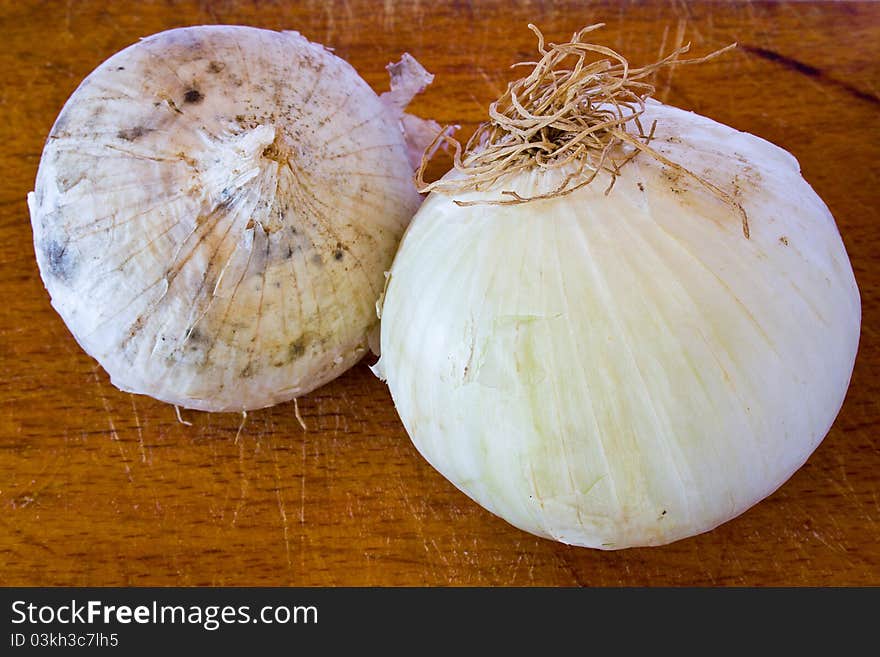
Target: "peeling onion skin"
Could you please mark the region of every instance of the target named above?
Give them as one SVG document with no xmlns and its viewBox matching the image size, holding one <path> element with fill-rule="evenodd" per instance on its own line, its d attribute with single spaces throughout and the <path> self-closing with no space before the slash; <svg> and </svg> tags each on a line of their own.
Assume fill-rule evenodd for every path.
<svg viewBox="0 0 880 657">
<path fill-rule="evenodd" d="M 761 139 L 688 112 L 651 101 L 642 124 L 657 120 L 655 150 L 735 195 L 748 213 L 751 239 L 744 238 L 739 214 L 696 182 L 643 155 L 623 167 L 611 193 L 603 195 L 609 179 L 600 179 L 568 196 L 512 206 L 456 206 L 452 200 L 498 199 L 501 189 L 532 196 L 552 189 L 562 179 L 517 173 L 491 189 L 448 196 L 430 194 L 407 231 L 394 262 L 382 309 L 381 359 L 374 370 L 386 379 L 397 409 L 417 449 L 438 471 L 482 506 L 523 530 L 569 544 L 605 549 L 660 545 L 707 531 L 742 513 L 777 489 L 807 460 L 831 427 L 848 389 L 860 334 L 860 298 L 848 257 L 830 211 L 800 174 L 798 163 L 789 153 Z"/>
<path fill-rule="evenodd" d="M 111 57 L 85 79 L 63 108 L 45 145 L 33 194 L 28 195 L 37 261 L 52 303 L 84 350 L 98 360 L 118 388 L 189 408 L 211 411 L 241 411 L 264 407 L 300 396 L 340 375 L 366 353 L 368 334 L 376 328 L 375 304 L 402 233 L 421 201 L 414 187 L 401 109 L 431 78 L 410 56 L 406 61 L 412 89 L 377 96 L 348 63 L 294 32 L 279 32 L 239 26 L 202 26 L 172 30 L 149 37 Z"/>
</svg>

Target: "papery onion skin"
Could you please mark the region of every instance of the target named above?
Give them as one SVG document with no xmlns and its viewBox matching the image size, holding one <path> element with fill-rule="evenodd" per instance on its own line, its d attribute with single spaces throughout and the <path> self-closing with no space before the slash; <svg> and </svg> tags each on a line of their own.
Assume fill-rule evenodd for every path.
<svg viewBox="0 0 880 657">
<path fill-rule="evenodd" d="M 378 97 L 347 62 L 298 34 L 237 26 L 201 26 L 161 32 L 117 53 L 88 76 L 65 105 L 47 140 L 30 205 L 37 261 L 53 305 L 84 349 L 101 363 L 117 387 L 190 408 L 213 411 L 246 411 L 298 397 L 339 375 L 361 358 L 376 324 L 374 303 L 403 231 L 419 204 L 402 124 L 402 107 L 431 77 L 411 58 L 403 60 L 396 82 L 409 75 L 409 88 Z"/>
<path fill-rule="evenodd" d="M 795 158 L 766 141 L 697 115 L 651 101 L 642 124 L 658 121 L 652 146 L 673 161 L 730 192 L 749 214 L 750 238 L 744 238 L 739 213 L 698 184 L 644 155 L 623 166 L 611 192 L 605 195 L 607 176 L 567 196 L 515 205 L 458 207 L 453 200 L 501 199 L 503 189 L 531 197 L 557 186 L 562 178 L 537 172 L 511 175 L 486 191 L 429 195 L 407 231 L 392 268 L 382 308 L 380 375 L 386 379 L 398 412 L 417 449 L 443 475 L 482 506 L 528 532 L 570 544 L 605 549 L 660 545 L 704 532 L 740 514 L 781 486 L 806 460 L 828 432 L 844 400 L 856 355 L 860 328 L 860 298 L 848 257 L 830 211 L 800 174 Z"/>
</svg>

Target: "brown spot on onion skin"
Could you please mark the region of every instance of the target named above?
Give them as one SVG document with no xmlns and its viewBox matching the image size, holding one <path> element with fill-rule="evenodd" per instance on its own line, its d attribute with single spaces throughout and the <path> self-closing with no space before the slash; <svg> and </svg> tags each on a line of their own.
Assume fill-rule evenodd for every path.
<svg viewBox="0 0 880 657">
<path fill-rule="evenodd" d="M 61 191 L 66 192 L 88 178 L 88 172 L 81 170 L 72 170 L 70 174 L 59 178 L 57 182 L 58 186 Z"/>
<path fill-rule="evenodd" d="M 202 342 L 206 342 L 206 337 L 198 328 L 194 327 L 187 333 L 187 341 L 195 343 Z"/>
<path fill-rule="evenodd" d="M 305 352 L 305 339 L 301 336 L 296 340 L 289 345 L 288 350 L 288 360 L 292 361 L 302 356 Z"/>
<path fill-rule="evenodd" d="M 190 89 L 185 92 L 184 97 L 184 102 L 188 104 L 197 104 L 201 102 L 204 98 L 202 93 L 196 89 Z"/>
<path fill-rule="evenodd" d="M 50 240 L 41 247 L 47 263 L 49 272 L 55 277 L 68 282 L 72 278 L 76 265 L 76 261 L 73 255 L 69 249 L 67 243 L 63 244 L 54 240 Z"/>
<path fill-rule="evenodd" d="M 146 134 L 152 130 L 141 126 L 134 126 L 136 127 L 123 129 L 117 133 L 117 137 L 126 141 L 133 141 Z"/>
</svg>

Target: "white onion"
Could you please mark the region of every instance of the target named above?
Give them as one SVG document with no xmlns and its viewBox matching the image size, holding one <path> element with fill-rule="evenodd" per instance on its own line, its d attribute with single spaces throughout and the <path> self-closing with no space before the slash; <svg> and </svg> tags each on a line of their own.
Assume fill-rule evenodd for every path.
<svg viewBox="0 0 880 657">
<path fill-rule="evenodd" d="M 430 194 L 411 224 L 394 261 L 382 309 L 380 374 L 386 378 L 399 414 L 416 447 L 439 472 L 484 507 L 524 530 L 570 544 L 606 549 L 663 544 L 709 530 L 738 515 L 779 487 L 801 466 L 825 436 L 843 402 L 854 363 L 860 331 L 860 299 L 848 257 L 830 211 L 802 177 L 795 158 L 764 140 L 674 107 L 648 101 L 641 124 L 657 123 L 652 149 L 732 195 L 747 213 L 750 237 L 744 237 L 738 211 L 691 178 L 644 154 L 622 167 L 610 194 L 608 173 L 571 194 L 515 205 L 457 205 L 454 201 L 499 200 L 507 189 L 531 198 L 556 188 L 571 169 L 517 171 L 478 191 Z"/>
<path fill-rule="evenodd" d="M 376 324 L 374 305 L 403 230 L 419 204 L 403 126 L 424 128 L 417 118 L 403 116 L 402 109 L 432 78 L 409 56 L 391 67 L 393 90 L 379 98 L 348 63 L 298 34 L 234 26 L 205 26 L 167 31 L 143 40 L 108 59 L 84 80 L 60 113 L 45 146 L 34 191 L 29 197 L 37 260 L 52 303 L 83 348 L 101 363 L 117 387 L 195 409 L 242 411 L 298 397 L 340 374 L 361 358 Z"/>
</svg>

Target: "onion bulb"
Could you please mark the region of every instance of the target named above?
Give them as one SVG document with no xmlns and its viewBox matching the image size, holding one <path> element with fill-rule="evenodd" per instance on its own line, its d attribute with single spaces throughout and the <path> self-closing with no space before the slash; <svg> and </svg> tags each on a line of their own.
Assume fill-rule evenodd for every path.
<svg viewBox="0 0 880 657">
<path fill-rule="evenodd" d="M 235 26 L 205 26 L 164 31 L 115 54 L 86 78 L 65 105 L 49 135 L 29 202 L 37 261 L 54 306 L 82 347 L 104 367 L 117 387 L 190 408 L 214 411 L 244 411 L 299 397 L 340 374 L 361 358 L 376 324 L 375 304 L 401 235 L 420 202 L 413 180 L 412 147 L 421 152 L 425 123 L 403 114 L 403 108 L 432 78 L 409 54 L 391 67 L 392 90 L 378 97 L 347 62 L 298 34 Z"/>
<path fill-rule="evenodd" d="M 831 213 L 802 176 L 795 157 L 773 144 L 699 115 L 649 100 L 652 88 L 643 80 L 659 66 L 671 64 L 681 51 L 654 66 L 632 69 L 617 53 L 582 42 L 586 29 L 565 45 L 540 46 L 540 60 L 530 75 L 510 85 L 451 172 L 426 188 L 432 191 L 408 228 L 392 267 L 381 311 L 381 357 L 375 371 L 387 380 L 396 408 L 417 449 L 446 478 L 485 508 L 528 532 L 570 544 L 605 549 L 659 545 L 713 529 L 771 494 L 805 462 L 829 430 L 843 402 L 853 367 L 860 331 L 860 298 L 851 266 Z"/>
</svg>

